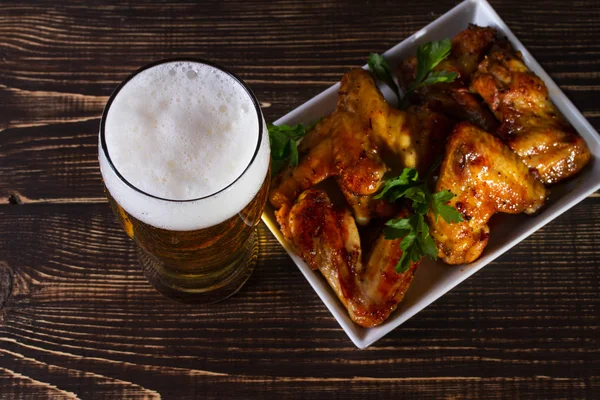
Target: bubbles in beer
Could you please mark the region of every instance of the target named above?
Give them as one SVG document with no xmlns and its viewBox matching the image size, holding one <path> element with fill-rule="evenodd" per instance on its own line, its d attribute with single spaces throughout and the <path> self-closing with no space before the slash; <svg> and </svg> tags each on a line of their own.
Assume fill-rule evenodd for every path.
<svg viewBox="0 0 600 400">
<path fill-rule="evenodd" d="M 159 65 L 139 73 L 122 88 L 112 103 L 106 119 L 105 134 L 109 153 L 114 164 L 124 178 L 138 188 L 152 195 L 173 200 L 186 200 L 203 197 L 217 192 L 230 184 L 240 176 L 251 160 L 257 145 L 259 122 L 256 113 L 247 113 L 242 110 L 252 106 L 250 98 L 243 88 L 230 76 L 210 66 L 188 62 L 178 62 Z"/>
</svg>

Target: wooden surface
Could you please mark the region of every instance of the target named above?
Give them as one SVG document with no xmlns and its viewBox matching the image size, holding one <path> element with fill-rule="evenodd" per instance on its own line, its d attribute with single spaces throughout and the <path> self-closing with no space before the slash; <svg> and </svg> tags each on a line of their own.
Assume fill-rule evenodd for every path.
<svg viewBox="0 0 600 400">
<path fill-rule="evenodd" d="M 468 280 L 365 351 L 356 349 L 268 230 L 260 225 L 260 260 L 255 274 L 236 297 L 215 306 L 195 307 L 169 302 L 152 289 L 139 272 L 133 244 L 120 229 L 104 198 L 97 161 L 97 133 L 101 111 L 112 89 L 132 71 L 149 61 L 172 56 L 200 56 L 228 66 L 248 82 L 262 103 L 268 120 L 273 121 L 337 81 L 347 69 L 363 64 L 369 52 L 382 52 L 452 7 L 455 0 L 393 1 L 349 4 L 321 1 L 160 2 L 153 5 L 124 2 L 33 2 L 4 0 L 0 5 L 0 399 L 75 398 L 404 398 L 600 398 L 600 298 L 600 196 L 593 195 Z M 495 1 L 491 4 L 597 130 L 600 125 L 600 6 L 597 1 Z"/>
</svg>

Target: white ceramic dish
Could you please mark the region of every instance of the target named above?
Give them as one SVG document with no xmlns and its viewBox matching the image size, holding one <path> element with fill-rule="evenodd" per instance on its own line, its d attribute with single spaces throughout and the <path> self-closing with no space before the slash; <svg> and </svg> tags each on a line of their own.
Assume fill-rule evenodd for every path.
<svg viewBox="0 0 600 400">
<path fill-rule="evenodd" d="M 384 54 L 393 71 L 400 60 L 415 54 L 418 46 L 425 42 L 451 37 L 472 23 L 482 26 L 493 26 L 503 35 L 507 37 L 515 48 L 522 52 L 524 60 L 531 70 L 544 80 L 549 90 L 552 100 L 587 143 L 593 156 L 590 164 L 574 179 L 565 184 L 553 186 L 550 200 L 540 213 L 534 217 L 501 215 L 496 221 L 490 237 L 489 243 L 482 256 L 472 264 L 452 267 L 426 259 L 422 262 L 404 299 L 393 314 L 382 325 L 372 328 L 362 328 L 351 321 L 346 310 L 319 271 L 313 271 L 297 256 L 281 234 L 272 209 L 268 205 L 263 216 L 263 220 L 285 249 L 355 345 L 360 348 L 367 347 L 400 325 L 444 294 L 540 228 L 600 188 L 600 138 L 594 129 L 556 85 L 519 41 L 489 4 L 484 0 L 467 0 L 389 50 Z M 276 121 L 276 125 L 284 124 L 293 125 L 300 123 L 310 124 L 332 111 L 336 107 L 338 83 Z M 386 88 L 382 88 L 383 93 L 391 99 L 391 92 Z"/>
</svg>

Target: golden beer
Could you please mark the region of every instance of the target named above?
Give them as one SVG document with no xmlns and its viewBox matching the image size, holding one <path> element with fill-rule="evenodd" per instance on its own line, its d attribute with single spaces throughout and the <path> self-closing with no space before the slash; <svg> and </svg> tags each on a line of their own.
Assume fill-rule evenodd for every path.
<svg viewBox="0 0 600 400">
<path fill-rule="evenodd" d="M 255 230 L 267 198 L 270 176 L 270 155 L 265 122 L 256 98 L 241 80 L 223 69 L 208 63 L 194 60 L 170 60 L 142 68 L 119 86 L 108 102 L 103 115 L 100 132 L 99 159 L 109 204 L 126 232 L 137 244 L 139 260 L 145 275 L 155 288 L 168 297 L 185 302 L 215 302 L 234 294 L 250 276 L 256 261 L 258 243 Z"/>
</svg>

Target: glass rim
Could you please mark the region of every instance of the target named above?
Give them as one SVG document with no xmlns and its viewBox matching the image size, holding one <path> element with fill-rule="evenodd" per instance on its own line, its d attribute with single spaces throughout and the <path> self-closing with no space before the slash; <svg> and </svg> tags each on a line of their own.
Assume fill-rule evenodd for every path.
<svg viewBox="0 0 600 400">
<path fill-rule="evenodd" d="M 264 117 L 258 101 L 255 95 L 246 83 L 234 73 L 216 63 L 199 58 L 191 57 L 179 57 L 173 58 L 162 59 L 143 66 L 132 73 L 118 85 L 116 89 L 112 92 L 103 110 L 100 123 L 100 145 L 103 152 L 110 167 L 120 180 L 135 191 L 146 196 L 159 200 L 176 203 L 185 203 L 198 201 L 210 198 L 219 194 L 230 188 L 244 176 L 256 159 L 263 139 L 263 125 Z M 258 121 L 258 136 L 255 150 L 251 159 L 240 175 L 227 185 L 215 192 L 198 198 L 180 200 L 165 198 L 151 194 L 135 186 L 124 177 L 113 163 L 109 153 L 105 135 L 105 126 L 108 113 L 113 102 L 119 93 L 127 83 L 140 73 L 146 70 L 156 66 L 173 62 L 191 62 L 206 65 L 216 69 L 228 75 L 244 89 L 251 100 L 256 112 Z"/>
</svg>

